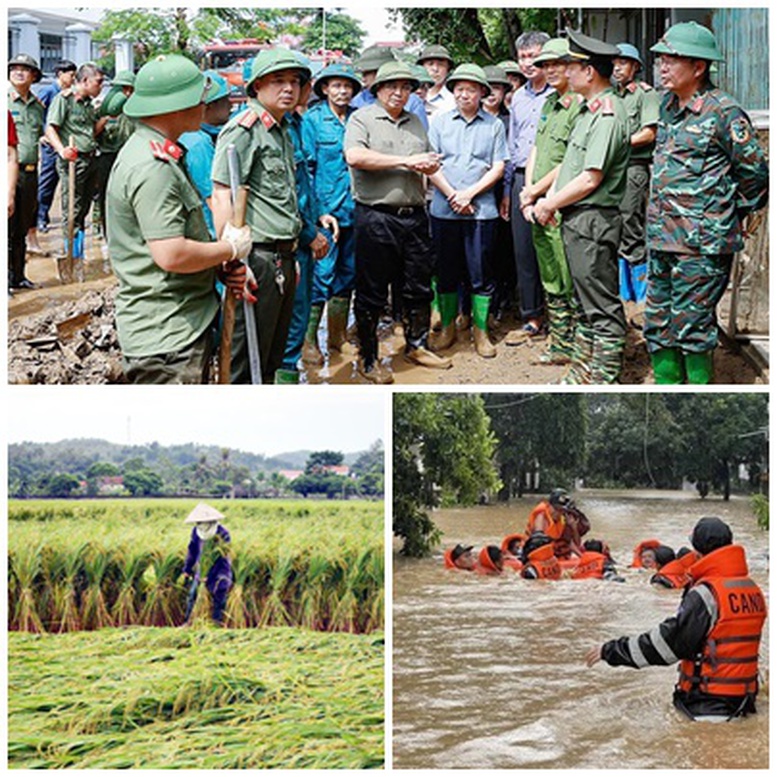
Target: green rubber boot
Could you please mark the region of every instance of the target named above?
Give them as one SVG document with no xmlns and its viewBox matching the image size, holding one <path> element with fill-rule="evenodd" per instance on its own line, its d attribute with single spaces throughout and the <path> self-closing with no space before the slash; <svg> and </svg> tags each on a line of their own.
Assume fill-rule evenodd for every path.
<svg viewBox="0 0 777 777">
<path fill-rule="evenodd" d="M 347 341 L 347 322 L 350 304 L 350 297 L 332 297 L 327 304 L 328 340 L 328 348 L 340 352 Z"/>
<path fill-rule="evenodd" d="M 431 287 L 433 294 L 433 298 L 431 302 L 430 327 L 430 330 L 436 332 L 441 329 L 441 307 L 440 296 L 437 289 L 437 277 L 433 276 L 431 279 Z"/>
<path fill-rule="evenodd" d="M 490 297 L 483 295 L 472 295 L 472 299 L 473 337 L 478 355 L 484 358 L 492 358 L 496 356 L 496 349 L 489 339 L 488 330 L 488 314 L 491 300 Z"/>
<path fill-rule="evenodd" d="M 275 374 L 274 381 L 275 384 L 299 384 L 299 373 L 295 370 L 281 369 L 277 369 Z"/>
<path fill-rule="evenodd" d="M 662 385 L 671 385 L 682 384 L 684 379 L 683 370 L 683 356 L 680 350 L 664 348 L 651 353 L 651 359 L 654 373 L 655 383 Z"/>
<path fill-rule="evenodd" d="M 318 343 L 318 329 L 323 311 L 323 304 L 313 304 L 311 309 L 302 349 L 302 362 L 307 365 L 319 366 L 323 365 L 325 360 Z"/>
<path fill-rule="evenodd" d="M 459 302 L 457 292 L 436 294 L 438 305 L 441 327 L 439 331 L 433 331 L 429 337 L 429 347 L 435 351 L 443 350 L 453 345 L 456 340 L 456 331 L 455 320 L 458 309 Z"/>
<path fill-rule="evenodd" d="M 697 353 L 683 353 L 682 356 L 684 362 L 687 379 L 687 384 L 708 384 L 713 383 L 714 375 L 713 350 Z"/>
</svg>

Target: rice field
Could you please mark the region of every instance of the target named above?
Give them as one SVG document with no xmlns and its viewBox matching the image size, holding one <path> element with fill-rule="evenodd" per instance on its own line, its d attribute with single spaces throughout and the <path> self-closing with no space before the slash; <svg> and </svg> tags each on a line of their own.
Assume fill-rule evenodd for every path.
<svg viewBox="0 0 777 777">
<path fill-rule="evenodd" d="M 8 626 L 11 631 L 58 634 L 125 626 L 175 627 L 183 623 L 188 590 L 182 575 L 191 526 L 182 524 L 197 500 L 26 500 L 9 502 L 8 571 Z M 250 500 L 208 500 L 225 515 L 224 524 L 232 535 L 231 552 L 234 580 L 227 604 L 225 626 L 235 628 L 298 626 L 317 631 L 367 633 L 383 629 L 384 600 L 383 502 L 317 502 Z M 211 609 L 206 588 L 200 585 L 193 618 L 206 618 Z"/>
<path fill-rule="evenodd" d="M 257 630 L 198 627 L 184 629 L 127 627 L 63 634 L 10 633 L 8 640 L 8 766 L 12 768 L 186 768 L 211 769 L 248 768 L 381 768 L 384 760 L 383 635 L 358 635 L 273 627 Z"/>
</svg>

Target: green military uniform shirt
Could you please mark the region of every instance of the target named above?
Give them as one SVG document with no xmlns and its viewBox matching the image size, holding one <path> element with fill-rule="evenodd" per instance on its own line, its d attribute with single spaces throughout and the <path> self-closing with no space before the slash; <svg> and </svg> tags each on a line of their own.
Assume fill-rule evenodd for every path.
<svg viewBox="0 0 777 777">
<path fill-rule="evenodd" d="M 248 99 L 248 109 L 234 116 L 221 131 L 217 140 L 212 175 L 213 181 L 228 187 L 230 183 L 227 150 L 230 144 L 235 145 L 239 162 L 240 183 L 248 185 L 250 189 L 247 206 L 246 222 L 251 228 L 253 242 L 258 243 L 295 239 L 300 232 L 301 224 L 296 192 L 293 143 L 286 128 L 287 118 L 280 123 L 255 99 Z"/>
<path fill-rule="evenodd" d="M 395 122 L 380 102 L 359 109 L 351 116 L 346 127 L 344 151 L 354 148 L 365 148 L 389 155 L 404 156 L 424 153 L 431 150 L 427 134 L 420 119 L 413 113 L 403 111 Z M 397 207 L 423 206 L 426 201 L 422 175 L 411 170 L 395 169 L 375 171 L 363 170 L 351 167 L 350 170 L 354 200 L 365 205 L 387 205 Z"/>
<path fill-rule="evenodd" d="M 766 160 L 747 115 L 731 96 L 717 88 L 711 87 L 702 91 L 682 108 L 675 94 L 669 93 L 663 99 L 657 133 L 652 185 L 647 214 L 648 247 L 655 250 L 696 255 L 728 255 L 743 248 L 741 221 L 748 213 L 764 206 L 767 200 L 769 172 Z"/>
<path fill-rule="evenodd" d="M 119 282 L 116 304 L 116 320 L 122 353 L 129 358 L 177 352 L 194 342 L 213 321 L 219 306 L 215 285 L 215 269 L 209 269 L 193 273 L 173 273 L 165 271 L 153 261 L 148 241 L 182 237 L 202 242 L 210 241 L 198 193 L 186 174 L 182 150 L 160 133 L 141 122 L 118 155 L 108 183 L 107 202 L 108 244 L 114 271 Z"/>
<path fill-rule="evenodd" d="M 572 128 L 577 120 L 583 100 L 581 96 L 572 92 L 562 95 L 555 92 L 548 97 L 543 104 L 535 138 L 536 149 L 532 184 L 536 183 L 562 162 Z"/>
<path fill-rule="evenodd" d="M 565 185 L 586 170 L 601 170 L 604 175 L 602 182 L 594 191 L 573 205 L 578 206 L 619 207 L 626 187 L 626 175 L 630 152 L 628 129 L 624 106 L 612 88 L 607 88 L 593 99 L 582 103 L 579 117 L 570 134 L 568 145 L 556 183 L 556 190 L 560 191 Z"/>
<path fill-rule="evenodd" d="M 77 150 L 82 153 L 89 153 L 94 151 L 97 146 L 94 130 L 98 117 L 91 97 L 77 98 L 75 92 L 71 90 L 66 90 L 58 93 L 54 98 L 49 108 L 47 123 L 55 126 L 61 141 L 65 146 L 69 145 L 69 138 L 73 135 Z"/>
<path fill-rule="evenodd" d="M 98 143 L 100 151 L 108 153 L 118 152 L 134 131 L 136 127 L 136 121 L 122 113 L 116 117 L 109 117 L 104 129 L 100 134 L 98 138 Z"/>
<path fill-rule="evenodd" d="M 23 166 L 30 165 L 37 165 L 39 157 L 39 141 L 44 129 L 45 108 L 41 101 L 30 91 L 26 101 L 14 87 L 8 90 L 8 107 L 13 117 L 16 127 L 19 142 L 17 147 L 19 164 Z"/>
<path fill-rule="evenodd" d="M 647 83 L 633 81 L 625 87 L 618 90 L 623 102 L 627 114 L 629 138 L 645 127 L 657 125 L 659 120 L 660 98 L 657 92 Z M 631 147 L 631 163 L 652 161 L 654 142 L 637 147 Z"/>
</svg>

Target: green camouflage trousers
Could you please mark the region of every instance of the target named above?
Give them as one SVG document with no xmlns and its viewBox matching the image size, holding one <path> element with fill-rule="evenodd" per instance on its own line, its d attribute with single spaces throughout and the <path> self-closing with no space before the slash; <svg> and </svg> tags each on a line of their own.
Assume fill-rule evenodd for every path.
<svg viewBox="0 0 777 777">
<path fill-rule="evenodd" d="M 713 350 L 717 344 L 717 325 L 716 308 L 727 287 L 732 263 L 733 255 L 696 256 L 656 251 L 651 251 L 648 262 L 648 280 L 644 332 L 648 348 L 651 352 L 665 348 L 676 348 L 688 353 L 699 353 Z"/>
<path fill-rule="evenodd" d="M 624 338 L 597 334 L 586 320 L 583 308 L 579 300 L 574 298 L 573 309 L 576 320 L 573 342 L 570 355 L 572 364 L 561 382 L 567 385 L 594 384 L 609 384 L 617 382 L 622 368 L 622 359 L 625 342 Z"/>
</svg>

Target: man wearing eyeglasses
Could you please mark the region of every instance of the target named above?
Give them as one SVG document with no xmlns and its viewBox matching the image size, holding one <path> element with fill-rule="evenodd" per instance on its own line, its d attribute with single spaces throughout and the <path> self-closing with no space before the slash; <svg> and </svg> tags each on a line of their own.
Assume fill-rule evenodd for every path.
<svg viewBox="0 0 777 777">
<path fill-rule="evenodd" d="M 97 168 L 95 161 L 95 152 L 97 148 L 97 136 L 103 131 L 108 117 L 99 118 L 94 102 L 101 92 L 105 74 L 93 63 L 85 63 L 79 67 L 73 87 L 62 91 L 55 96 L 49 109 L 45 137 L 58 155 L 57 166 L 61 188 L 63 220 L 67 218 L 69 201 L 69 162 L 75 161 L 74 230 L 82 232 L 96 182 Z M 80 238 L 76 233 L 73 244 L 78 245 Z M 71 136 L 74 140 L 74 146 L 69 145 Z"/>
<path fill-rule="evenodd" d="M 347 125 L 344 145 L 346 160 L 350 167 L 355 201 L 356 294 L 354 307 L 360 344 L 359 372 L 369 383 L 393 383 L 393 373 L 378 358 L 377 325 L 388 298 L 388 285 L 393 284 L 394 293 L 401 292 L 403 307 L 406 360 L 424 367 L 446 369 L 453 363 L 427 350 L 432 295 L 431 282 L 433 259 L 423 177 L 435 173 L 440 167 L 440 157 L 431 151 L 429 141 L 421 121 L 404 109 L 418 82 L 409 66 L 399 62 L 389 62 L 381 66 L 370 88 L 377 100 L 373 105 L 356 111 Z"/>
</svg>

